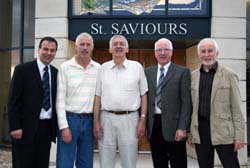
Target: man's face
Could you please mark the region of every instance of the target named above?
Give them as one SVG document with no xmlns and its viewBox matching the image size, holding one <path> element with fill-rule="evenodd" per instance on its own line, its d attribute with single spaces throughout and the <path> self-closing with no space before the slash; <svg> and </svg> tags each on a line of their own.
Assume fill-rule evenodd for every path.
<svg viewBox="0 0 250 168">
<path fill-rule="evenodd" d="M 56 43 L 48 41 L 47 42 L 46 40 L 42 42 L 41 46 L 38 50 L 39 57 L 42 63 L 44 63 L 46 65 L 50 64 L 53 60 L 55 57 L 57 48 L 56 50 Z"/>
<path fill-rule="evenodd" d="M 206 67 L 210 68 L 216 61 L 218 54 L 218 53 L 215 48 L 214 44 L 210 41 L 207 41 L 203 42 L 200 46 L 200 48 L 198 54 L 199 59 L 201 60 L 203 65 Z"/>
<path fill-rule="evenodd" d="M 155 47 L 155 57 L 158 63 L 162 66 L 166 65 L 171 59 L 173 51 L 170 46 L 170 44 L 166 41 L 162 40 L 164 41 L 161 41 L 157 42 L 157 43 Z"/>
<path fill-rule="evenodd" d="M 124 58 L 126 57 L 126 53 L 128 53 L 128 48 L 126 47 L 126 43 L 124 39 L 120 37 L 117 37 L 113 39 L 111 43 L 112 44 L 110 49 L 109 50 L 110 54 L 111 53 L 113 57 L 113 59 L 120 58 L 122 58 L 120 57 Z"/>
<path fill-rule="evenodd" d="M 76 43 L 75 47 L 76 51 L 76 55 L 80 58 L 90 58 L 93 50 L 93 47 L 91 38 L 90 38 L 87 36 L 81 36 Z"/>
</svg>

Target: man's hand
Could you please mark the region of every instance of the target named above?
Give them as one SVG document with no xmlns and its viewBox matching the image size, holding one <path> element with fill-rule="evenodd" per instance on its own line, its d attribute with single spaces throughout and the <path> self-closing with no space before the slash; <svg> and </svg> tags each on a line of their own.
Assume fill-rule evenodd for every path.
<svg viewBox="0 0 250 168">
<path fill-rule="evenodd" d="M 22 129 L 18 129 L 18 130 L 11 131 L 10 134 L 13 138 L 17 139 L 21 139 L 22 138 L 23 130 Z"/>
<path fill-rule="evenodd" d="M 188 134 L 187 136 L 188 138 L 187 142 L 190 147 L 191 145 L 192 149 L 194 147 L 193 138 L 192 140 L 192 135 Z"/>
<path fill-rule="evenodd" d="M 243 141 L 239 140 L 235 140 L 234 145 L 234 150 L 236 151 L 244 147 L 244 145 L 245 145 Z"/>
<path fill-rule="evenodd" d="M 71 132 L 69 128 L 68 127 L 63 129 L 62 129 L 61 133 L 62 139 L 64 143 L 69 144 L 71 142 L 72 138 Z"/>
<path fill-rule="evenodd" d="M 103 130 L 101 126 L 99 121 L 94 121 L 94 131 L 93 129 L 95 138 L 97 140 L 101 138 L 103 134 Z"/>
<path fill-rule="evenodd" d="M 145 136 L 146 128 L 146 119 L 145 118 L 141 118 L 140 117 L 139 122 L 137 126 L 137 136 L 140 140 L 141 139 Z"/>
<path fill-rule="evenodd" d="M 186 132 L 187 131 L 178 129 L 176 132 L 175 139 L 175 141 L 180 141 L 184 138 L 186 137 Z"/>
</svg>

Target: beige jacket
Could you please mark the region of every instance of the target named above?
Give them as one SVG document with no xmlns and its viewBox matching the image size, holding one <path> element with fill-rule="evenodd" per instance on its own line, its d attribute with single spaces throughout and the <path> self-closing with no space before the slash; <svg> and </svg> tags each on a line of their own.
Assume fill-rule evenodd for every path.
<svg viewBox="0 0 250 168">
<path fill-rule="evenodd" d="M 216 71 L 212 87 L 211 100 L 210 125 L 211 129 L 211 139 L 213 145 L 226 144 L 233 144 L 235 139 L 245 141 L 245 125 L 242 113 L 240 106 L 240 95 L 238 83 L 238 79 L 236 74 L 222 65 L 218 65 L 217 71 Z M 200 73 L 200 69 L 196 69 L 192 74 L 192 79 L 191 89 L 193 105 L 193 110 L 191 126 L 191 134 L 193 143 L 200 143 L 200 139 L 198 129 L 198 118 L 199 96 L 199 87 Z"/>
</svg>

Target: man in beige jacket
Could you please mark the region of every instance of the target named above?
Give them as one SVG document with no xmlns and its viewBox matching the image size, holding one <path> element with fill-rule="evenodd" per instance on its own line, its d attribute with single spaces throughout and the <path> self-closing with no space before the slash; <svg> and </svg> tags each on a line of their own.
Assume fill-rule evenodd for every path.
<svg viewBox="0 0 250 168">
<path fill-rule="evenodd" d="M 191 86 L 193 106 L 193 111 L 191 127 L 191 134 L 189 140 L 189 144 L 195 144 L 195 148 L 197 155 L 199 166 L 201 168 L 214 168 L 214 150 L 216 150 L 224 168 L 240 168 L 237 156 L 237 150 L 243 148 L 244 144 L 245 134 L 244 121 L 240 106 L 240 95 L 237 75 L 232 71 L 221 65 L 217 62 L 218 52 L 218 46 L 215 40 L 207 38 L 200 41 L 198 45 L 198 56 L 202 63 L 201 67 L 194 71 L 191 78 L 192 82 Z"/>
</svg>

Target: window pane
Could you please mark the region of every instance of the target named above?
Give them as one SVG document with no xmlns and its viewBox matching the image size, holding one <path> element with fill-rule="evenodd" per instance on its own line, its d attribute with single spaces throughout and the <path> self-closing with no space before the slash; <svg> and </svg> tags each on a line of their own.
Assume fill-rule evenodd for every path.
<svg viewBox="0 0 250 168">
<path fill-rule="evenodd" d="M 73 0 L 72 8 L 73 10 L 73 15 L 102 15 L 109 14 L 110 4 L 110 0 Z"/>
<path fill-rule="evenodd" d="M 20 47 L 20 41 L 21 25 L 21 1 L 19 0 L 13 0 L 13 12 L 12 29 L 12 47 Z"/>
<path fill-rule="evenodd" d="M 113 15 L 165 15 L 165 0 L 125 0 L 113 0 Z"/>
<path fill-rule="evenodd" d="M 34 49 L 24 49 L 23 52 L 23 61 L 24 63 L 30 61 L 34 60 Z"/>
<path fill-rule="evenodd" d="M 33 0 L 27 0 L 25 1 L 24 12 L 24 46 L 34 46 L 35 24 L 35 1 Z"/>
<path fill-rule="evenodd" d="M 6 50 L 7 48 L 11 48 L 11 39 L 12 15 L 12 2 L 8 1 L 0 1 L 0 38 L 1 36 L 0 44 L 0 50 L 2 51 L 1 49 L 5 49 Z"/>
</svg>

